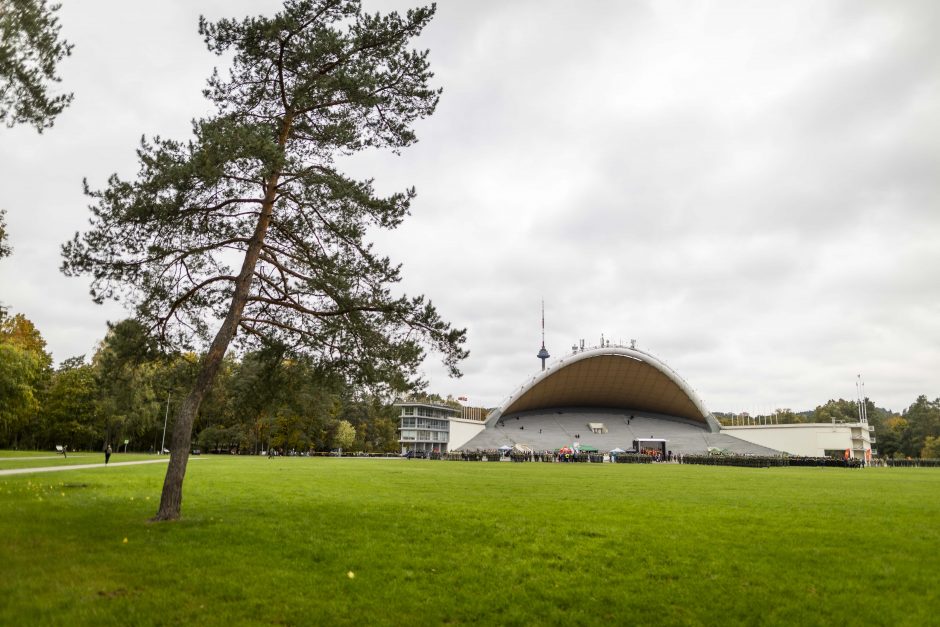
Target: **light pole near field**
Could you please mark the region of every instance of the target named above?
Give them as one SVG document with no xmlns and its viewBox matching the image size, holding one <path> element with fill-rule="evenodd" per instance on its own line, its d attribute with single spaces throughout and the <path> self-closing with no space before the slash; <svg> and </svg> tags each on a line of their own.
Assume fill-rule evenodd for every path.
<svg viewBox="0 0 940 627">
<path fill-rule="evenodd" d="M 165 437 L 167 425 L 168 417 L 170 396 L 170 392 L 168 392 L 166 408 L 165 416 L 165 420 L 162 439 L 161 442 L 160 454 L 162 455 L 165 449 Z"/>
</svg>

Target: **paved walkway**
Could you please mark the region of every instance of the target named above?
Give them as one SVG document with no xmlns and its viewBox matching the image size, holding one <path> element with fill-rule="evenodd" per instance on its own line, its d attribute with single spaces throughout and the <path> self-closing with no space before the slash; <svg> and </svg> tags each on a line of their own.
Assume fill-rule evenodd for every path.
<svg viewBox="0 0 940 627">
<path fill-rule="evenodd" d="M 102 468 L 106 466 L 103 462 L 94 464 L 63 465 L 59 466 L 31 468 L 11 469 L 0 470 L 0 476 L 33 473 L 96 468 Z M 160 463 L 168 463 L 169 457 L 160 459 L 120 462 L 114 462 L 107 464 L 108 467 Z"/>
<path fill-rule="evenodd" d="M 58 455 L 46 456 L 0 456 L 0 461 L 28 461 L 35 460 L 58 459 L 63 459 L 63 455 L 59 454 Z M 100 454 L 79 454 L 81 453 L 69 456 L 73 458 L 96 457 L 100 457 Z"/>
</svg>

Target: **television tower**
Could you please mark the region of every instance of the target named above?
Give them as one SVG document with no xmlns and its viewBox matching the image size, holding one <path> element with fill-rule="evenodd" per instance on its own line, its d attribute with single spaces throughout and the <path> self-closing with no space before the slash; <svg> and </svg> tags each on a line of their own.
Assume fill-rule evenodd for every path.
<svg viewBox="0 0 940 627">
<path fill-rule="evenodd" d="M 545 371 L 545 362 L 550 356 L 545 346 L 545 332 L 544 309 L 544 298 L 541 305 L 541 319 L 542 341 L 541 348 L 537 355 L 537 357 L 542 361 L 542 371 Z"/>
</svg>

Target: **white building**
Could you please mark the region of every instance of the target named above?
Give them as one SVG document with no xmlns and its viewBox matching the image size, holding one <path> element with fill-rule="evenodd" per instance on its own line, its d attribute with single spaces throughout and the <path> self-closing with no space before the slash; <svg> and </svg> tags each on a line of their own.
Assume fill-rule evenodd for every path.
<svg viewBox="0 0 940 627">
<path fill-rule="evenodd" d="M 843 457 L 848 449 L 851 458 L 869 459 L 872 454 L 872 444 L 876 441 L 873 435 L 874 428 L 865 422 L 852 423 L 835 422 L 831 423 L 806 423 L 734 426 L 722 426 L 720 431 L 740 439 L 788 453 L 792 455 L 818 457 Z"/>
<path fill-rule="evenodd" d="M 416 402 L 401 402 L 394 405 L 400 409 L 399 440 L 402 454 L 411 451 L 445 453 L 461 446 L 486 427 L 484 421 L 462 417 L 468 415 L 467 408 L 460 409 L 444 405 Z"/>
</svg>

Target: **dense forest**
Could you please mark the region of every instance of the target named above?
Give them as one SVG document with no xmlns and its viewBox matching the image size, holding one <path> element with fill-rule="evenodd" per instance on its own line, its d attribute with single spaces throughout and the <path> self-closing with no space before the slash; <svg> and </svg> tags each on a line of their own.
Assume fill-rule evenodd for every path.
<svg viewBox="0 0 940 627">
<path fill-rule="evenodd" d="M 198 369 L 200 354 L 160 355 L 140 325 L 130 319 L 112 326 L 89 360 L 82 356 L 66 359 L 55 369 L 40 331 L 24 315 L 5 315 L 0 322 L 0 448 L 52 449 L 56 445 L 67 445 L 72 449 L 101 449 L 107 441 L 134 451 L 158 451 L 164 444 L 164 425 L 171 431 L 175 405 L 182 399 Z M 394 399 L 364 394 L 337 375 L 282 347 L 270 347 L 238 357 L 227 356 L 216 385 L 200 410 L 194 430 L 194 446 L 207 451 L 259 452 L 269 447 L 285 450 L 324 451 L 340 448 L 355 452 L 397 452 L 397 414 L 391 404 Z M 940 400 L 920 396 L 902 413 L 891 412 L 866 399 L 868 420 L 875 427 L 876 449 L 881 456 L 940 458 Z M 799 423 L 859 420 L 857 401 L 831 400 L 808 411 L 777 410 L 773 417 L 752 417 L 757 422 Z M 722 423 L 731 424 L 730 414 L 715 413 Z M 424 399 L 445 402 L 433 394 Z"/>
</svg>

